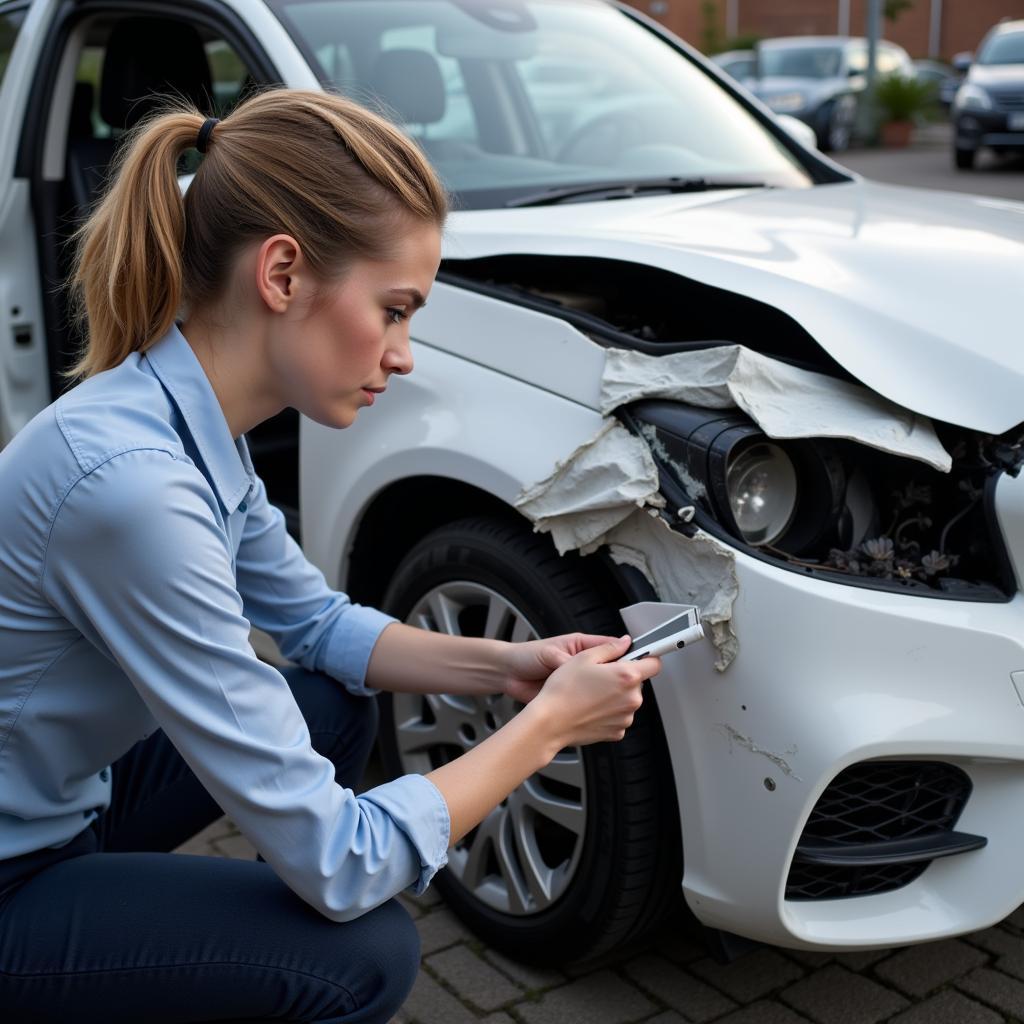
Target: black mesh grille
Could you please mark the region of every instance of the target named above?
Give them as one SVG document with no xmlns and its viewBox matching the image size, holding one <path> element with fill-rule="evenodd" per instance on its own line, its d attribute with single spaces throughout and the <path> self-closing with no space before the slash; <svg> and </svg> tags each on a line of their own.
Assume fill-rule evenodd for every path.
<svg viewBox="0 0 1024 1024">
<path fill-rule="evenodd" d="M 954 766 L 936 762 L 863 762 L 841 772 L 825 790 L 814 809 L 801 836 L 801 842 L 841 847 L 862 843 L 901 839 L 952 831 L 970 793 L 971 783 L 965 772 Z M 921 874 L 930 861 L 853 867 L 800 863 L 798 853 L 787 879 L 786 898 L 794 900 L 830 899 L 891 891 L 909 883 Z"/>
</svg>

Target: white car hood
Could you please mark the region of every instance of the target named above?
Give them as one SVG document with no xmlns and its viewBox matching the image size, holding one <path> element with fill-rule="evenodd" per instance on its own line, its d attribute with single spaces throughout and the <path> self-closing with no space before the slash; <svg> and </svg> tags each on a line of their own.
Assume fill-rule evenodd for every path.
<svg viewBox="0 0 1024 1024">
<path fill-rule="evenodd" d="M 883 396 L 917 413 L 989 433 L 1001 433 L 1024 421 L 1024 203 L 889 186 L 858 180 L 799 190 L 729 191 L 507 210 L 458 212 L 451 217 L 444 257 L 458 260 L 506 253 L 605 257 L 660 267 L 704 283 L 758 299 L 787 313 L 856 378 Z"/>
</svg>

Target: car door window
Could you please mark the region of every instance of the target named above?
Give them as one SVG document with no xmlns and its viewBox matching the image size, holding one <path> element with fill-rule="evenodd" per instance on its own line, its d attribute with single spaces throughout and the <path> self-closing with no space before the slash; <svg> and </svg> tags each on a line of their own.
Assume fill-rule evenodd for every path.
<svg viewBox="0 0 1024 1024">
<path fill-rule="evenodd" d="M 19 10 L 0 14 L 0 85 L 2 85 L 7 66 L 24 17 L 24 10 Z"/>
</svg>

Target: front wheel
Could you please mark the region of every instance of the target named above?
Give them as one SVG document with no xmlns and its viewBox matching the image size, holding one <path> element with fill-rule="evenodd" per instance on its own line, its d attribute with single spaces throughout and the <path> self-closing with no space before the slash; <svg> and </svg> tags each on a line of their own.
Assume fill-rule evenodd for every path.
<svg viewBox="0 0 1024 1024">
<path fill-rule="evenodd" d="M 817 130 L 818 146 L 823 152 L 843 152 L 849 148 L 857 115 L 857 103 L 854 95 L 839 96 L 825 105 L 820 116 Z"/>
<path fill-rule="evenodd" d="M 968 170 L 973 169 L 976 157 L 976 149 L 967 149 L 958 147 L 954 149 L 954 162 L 957 169 Z"/>
<path fill-rule="evenodd" d="M 681 861 L 676 800 L 664 740 L 649 688 L 645 688 L 645 702 L 622 742 L 566 749 L 517 789 L 449 852 L 449 865 L 435 880 L 451 908 L 489 944 L 517 959 L 549 964 L 583 961 L 640 936 L 680 900 Z M 403 559 L 382 604 L 391 614 L 418 627 L 454 634 L 517 641 L 575 631 L 616 635 L 622 633 L 617 597 L 576 556 L 560 558 L 547 538 L 532 534 L 524 524 L 470 518 L 431 532 Z M 519 710 L 508 698 L 393 694 L 382 701 L 380 742 L 385 770 L 391 775 L 427 772 L 477 745 Z"/>
</svg>

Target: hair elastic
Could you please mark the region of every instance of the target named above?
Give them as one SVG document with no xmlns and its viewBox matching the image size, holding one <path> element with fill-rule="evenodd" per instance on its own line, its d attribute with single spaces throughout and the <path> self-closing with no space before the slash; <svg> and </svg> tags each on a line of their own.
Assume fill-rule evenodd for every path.
<svg viewBox="0 0 1024 1024">
<path fill-rule="evenodd" d="M 208 117 L 199 130 L 195 148 L 202 154 L 206 153 L 211 135 L 214 128 L 219 122 L 219 119 L 215 117 Z"/>
</svg>

